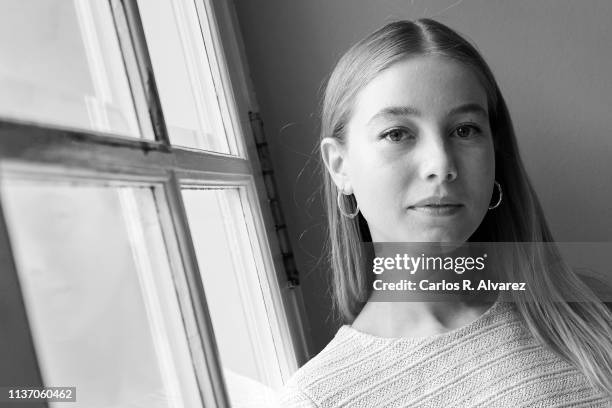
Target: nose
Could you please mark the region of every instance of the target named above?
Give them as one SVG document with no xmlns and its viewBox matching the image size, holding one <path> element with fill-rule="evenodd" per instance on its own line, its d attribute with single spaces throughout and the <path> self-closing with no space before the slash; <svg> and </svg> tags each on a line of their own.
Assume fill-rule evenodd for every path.
<svg viewBox="0 0 612 408">
<path fill-rule="evenodd" d="M 425 138 L 422 145 L 421 176 L 423 180 L 442 182 L 451 182 L 457 178 L 458 174 L 452 149 L 444 136 L 440 134 L 436 134 L 429 137 Z"/>
</svg>

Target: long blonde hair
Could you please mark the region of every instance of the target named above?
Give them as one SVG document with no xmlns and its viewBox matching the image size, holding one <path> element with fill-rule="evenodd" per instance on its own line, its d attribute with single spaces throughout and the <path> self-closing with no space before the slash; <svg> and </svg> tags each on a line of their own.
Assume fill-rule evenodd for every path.
<svg viewBox="0 0 612 408">
<path fill-rule="evenodd" d="M 352 105 L 358 92 L 382 71 L 398 61 L 414 56 L 437 54 L 457 60 L 469 67 L 478 75 L 487 93 L 489 117 L 495 148 L 496 171 L 495 178 L 504 188 L 504 199 L 501 205 L 493 211 L 489 211 L 478 228 L 469 240 L 477 242 L 550 243 L 545 246 L 534 246 L 530 253 L 514 261 L 513 267 L 506 271 L 508 280 L 529 282 L 531 298 L 514 298 L 517 309 L 533 335 L 559 355 L 582 371 L 593 385 L 612 395 L 612 314 L 562 259 L 548 227 L 541 207 L 523 166 L 509 113 L 504 99 L 489 67 L 476 49 L 456 32 L 441 23 L 428 19 L 415 21 L 399 21 L 388 24 L 351 47 L 338 62 L 328 81 L 323 100 L 321 120 L 321 139 L 332 136 L 344 144 L 346 124 L 350 118 Z M 354 220 L 342 216 L 336 204 L 338 190 L 327 171 L 323 170 L 324 184 L 324 198 L 329 230 L 329 251 L 333 280 L 332 285 L 336 307 L 345 321 L 350 322 L 358 315 L 369 296 L 371 289 L 365 267 L 368 258 L 360 243 L 371 241 L 367 223 L 360 213 Z M 353 197 L 343 195 L 345 209 L 355 205 Z"/>
</svg>

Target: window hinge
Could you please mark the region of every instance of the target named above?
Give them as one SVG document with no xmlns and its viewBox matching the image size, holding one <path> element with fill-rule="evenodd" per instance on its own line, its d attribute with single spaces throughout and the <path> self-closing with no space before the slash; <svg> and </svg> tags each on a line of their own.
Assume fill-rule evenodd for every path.
<svg viewBox="0 0 612 408">
<path fill-rule="evenodd" d="M 274 224 L 274 229 L 277 235 L 283 262 L 284 269 L 287 277 L 287 288 L 293 288 L 299 285 L 299 273 L 296 266 L 294 257 L 289 239 L 288 231 L 278 197 L 274 173 L 268 149 L 268 145 L 265 139 L 263 123 L 261 116 L 258 112 L 249 112 L 249 118 L 257 151 L 266 192 L 272 215 Z"/>
</svg>

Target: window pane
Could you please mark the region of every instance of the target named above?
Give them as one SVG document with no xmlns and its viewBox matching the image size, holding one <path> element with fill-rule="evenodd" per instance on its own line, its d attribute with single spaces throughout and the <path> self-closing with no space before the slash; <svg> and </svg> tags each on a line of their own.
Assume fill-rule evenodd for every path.
<svg viewBox="0 0 612 408">
<path fill-rule="evenodd" d="M 90 0 L 3 0 L 0 4 L 0 105 L 0 116 L 14 118 L 67 127 L 113 133 L 127 136 L 140 137 L 139 127 L 108 1 Z"/>
<path fill-rule="evenodd" d="M 277 319 L 269 301 L 269 284 L 264 273 L 256 267 L 260 262 L 253 243 L 257 240 L 250 240 L 239 189 L 235 188 L 220 189 L 183 189 L 183 196 L 207 300 L 230 398 L 233 405 L 238 406 L 249 401 L 264 401 L 271 398 L 271 390 L 282 385 L 280 341 L 273 324 Z"/>
<path fill-rule="evenodd" d="M 77 402 L 68 404 L 75 408 L 120 407 L 177 408 L 202 406 L 161 229 L 152 187 L 108 186 L 83 182 L 65 183 L 13 178 L 2 180 L 1 196 L 37 355 L 45 386 L 77 386 Z"/>
<path fill-rule="evenodd" d="M 211 62 L 211 50 L 205 46 L 196 8 L 192 0 L 139 0 L 138 4 L 142 20 L 169 136 L 172 144 L 223 153 L 235 153 L 235 148 L 231 148 L 227 137 L 221 105 L 222 98 L 220 85 L 216 89 L 212 71 L 218 69 Z"/>
</svg>

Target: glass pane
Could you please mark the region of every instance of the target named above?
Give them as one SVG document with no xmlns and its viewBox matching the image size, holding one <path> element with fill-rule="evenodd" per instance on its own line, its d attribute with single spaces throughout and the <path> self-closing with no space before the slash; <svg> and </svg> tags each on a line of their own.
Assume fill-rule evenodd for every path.
<svg viewBox="0 0 612 408">
<path fill-rule="evenodd" d="M 0 109 L 0 116 L 68 127 L 112 133 L 126 136 L 141 137 L 124 65 L 108 1 L 88 0 L 3 0 L 0 4 Z"/>
<path fill-rule="evenodd" d="M 158 216 L 153 189 L 145 187 L 108 186 L 78 182 L 72 184 L 11 178 L 3 180 L 1 186 L 2 200 L 27 312 L 44 383 L 48 386 L 76 386 L 76 403 L 50 405 L 79 408 L 116 407 L 178 408 L 202 406 Z"/>
<path fill-rule="evenodd" d="M 280 364 L 272 324 L 275 320 L 273 308 L 266 308 L 266 297 L 270 287 L 263 273 L 258 274 L 257 265 L 259 263 L 249 236 L 238 188 L 221 189 L 200 189 L 182 190 L 191 233 L 193 238 L 202 279 L 230 398 L 233 406 L 240 406 L 250 401 L 271 401 L 272 390 L 282 385 Z"/>
<path fill-rule="evenodd" d="M 166 123 L 170 140 L 172 144 L 228 154 L 235 152 L 228 143 L 220 103 L 223 99 L 217 92 L 213 78 L 213 70 L 217 68 L 210 63 L 211 50 L 205 47 L 196 9 L 193 1 L 165 0 L 139 0 L 138 4 L 142 20 Z"/>
</svg>

